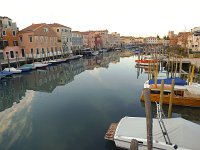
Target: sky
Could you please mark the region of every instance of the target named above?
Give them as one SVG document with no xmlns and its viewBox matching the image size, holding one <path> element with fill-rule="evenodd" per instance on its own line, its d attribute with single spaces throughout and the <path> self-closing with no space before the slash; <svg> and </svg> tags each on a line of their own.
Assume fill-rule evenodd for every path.
<svg viewBox="0 0 200 150">
<path fill-rule="evenodd" d="M 20 30 L 34 23 L 59 23 L 72 28 L 72 30 L 80 31 L 95 30 L 101 30 L 108 29 L 109 32 L 117 32 L 124 36 L 133 36 L 137 37 L 141 36 L 145 37 L 150 36 L 154 36 L 158 35 L 162 37 L 162 36 L 167 35 L 168 31 L 171 30 L 175 31 L 175 33 L 186 31 L 190 31 L 194 27 L 200 26 L 200 14 L 199 10 L 200 0 L 5 0 L 1 2 L 0 16 L 6 16 L 12 19 L 16 23 Z"/>
</svg>

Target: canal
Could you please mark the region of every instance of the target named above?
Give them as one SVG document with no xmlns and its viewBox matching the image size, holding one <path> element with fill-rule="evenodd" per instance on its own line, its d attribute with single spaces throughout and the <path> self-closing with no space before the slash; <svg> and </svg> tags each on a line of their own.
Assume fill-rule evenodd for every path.
<svg viewBox="0 0 200 150">
<path fill-rule="evenodd" d="M 111 52 L 100 56 L 87 59 L 72 60 L 69 62 L 48 67 L 42 70 L 35 70 L 29 73 L 14 76 L 13 78 L 1 80 L 0 83 L 0 149 L 3 150 L 88 150 L 116 150 L 115 145 L 111 142 L 104 140 L 104 135 L 109 126 L 112 122 L 118 122 L 123 116 L 145 117 L 145 113 L 144 104 L 140 102 L 140 95 L 143 88 L 143 83 L 149 77 L 141 70 L 135 68 L 135 60 L 137 56 L 122 57 L 122 53 L 118 52 Z M 180 107 L 173 107 L 173 117 L 181 117 L 195 122 L 200 123 L 200 112 L 199 108 Z M 154 117 L 156 112 L 155 104 L 153 104 L 153 111 Z M 167 112 L 167 106 L 164 106 L 164 111 Z"/>
</svg>

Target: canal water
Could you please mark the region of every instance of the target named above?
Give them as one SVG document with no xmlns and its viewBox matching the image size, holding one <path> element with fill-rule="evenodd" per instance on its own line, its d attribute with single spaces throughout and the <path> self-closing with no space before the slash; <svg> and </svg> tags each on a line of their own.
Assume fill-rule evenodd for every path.
<svg viewBox="0 0 200 150">
<path fill-rule="evenodd" d="M 138 56 L 130 56 L 124 57 L 123 53 L 119 52 L 111 52 L 100 56 L 87 59 L 83 59 L 73 60 L 69 62 L 46 68 L 42 70 L 37 70 L 21 75 L 16 75 L 12 78 L 6 79 L 0 81 L 0 150 L 116 150 L 114 143 L 104 140 L 104 135 L 111 123 L 118 122 L 123 116 L 145 117 L 145 113 L 144 104 L 140 102 L 140 95 L 143 88 L 143 83 L 149 77 L 143 71 L 135 67 L 135 60 Z M 195 122 L 200 123 L 200 112 L 199 108 L 180 107 L 173 107 L 173 117 L 182 117 Z M 153 104 L 153 110 L 154 116 L 156 111 L 155 104 Z M 167 113 L 167 105 L 163 108 Z"/>
</svg>

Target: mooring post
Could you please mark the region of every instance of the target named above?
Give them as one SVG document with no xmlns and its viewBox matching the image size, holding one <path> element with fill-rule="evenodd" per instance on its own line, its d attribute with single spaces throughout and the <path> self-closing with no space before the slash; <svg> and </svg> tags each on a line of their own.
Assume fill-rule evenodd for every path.
<svg viewBox="0 0 200 150">
<path fill-rule="evenodd" d="M 180 59 L 180 63 L 179 74 L 179 78 L 181 78 L 182 65 L 182 56 Z"/>
<path fill-rule="evenodd" d="M 146 111 L 146 117 L 147 133 L 147 146 L 148 150 L 152 150 L 153 144 L 152 130 L 153 124 L 152 125 L 153 120 L 152 122 L 151 106 L 150 93 L 150 89 L 146 88 L 145 88 L 143 92 L 144 92 L 145 109 Z"/>
<path fill-rule="evenodd" d="M 138 150 L 138 141 L 134 139 L 131 140 L 130 150 Z"/>
<path fill-rule="evenodd" d="M 190 80 L 191 72 L 191 66 L 189 67 L 188 80 L 188 86 L 190 84 Z"/>
<path fill-rule="evenodd" d="M 168 114 L 168 118 L 171 118 L 172 114 L 172 106 L 173 102 L 174 88 L 174 79 L 172 80 L 171 89 L 170 98 L 169 105 Z"/>
<path fill-rule="evenodd" d="M 191 73 L 190 77 L 190 81 L 189 85 L 191 85 L 193 81 L 194 76 L 194 72 L 195 66 L 193 64 Z"/>
<path fill-rule="evenodd" d="M 161 81 L 160 94 L 160 106 L 162 109 L 162 105 L 164 96 L 164 80 Z"/>
</svg>

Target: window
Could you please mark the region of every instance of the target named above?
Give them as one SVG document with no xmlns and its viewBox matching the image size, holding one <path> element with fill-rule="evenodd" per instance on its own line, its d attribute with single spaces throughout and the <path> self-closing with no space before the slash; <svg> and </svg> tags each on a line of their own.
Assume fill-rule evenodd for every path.
<svg viewBox="0 0 200 150">
<path fill-rule="evenodd" d="M 38 55 L 39 53 L 39 49 L 37 47 L 36 52 Z"/>
<path fill-rule="evenodd" d="M 20 36 L 20 42 L 24 41 L 23 40 L 22 36 Z"/>
<path fill-rule="evenodd" d="M 18 42 L 17 41 L 13 41 L 13 45 L 16 46 L 18 46 Z"/>
<path fill-rule="evenodd" d="M 25 50 L 23 49 L 21 49 L 22 57 L 25 57 Z"/>
<path fill-rule="evenodd" d="M 42 54 L 44 54 L 44 48 L 42 48 Z"/>
<path fill-rule="evenodd" d="M 8 21 L 9 26 L 11 26 L 11 21 Z"/>
<path fill-rule="evenodd" d="M 48 32 L 48 28 L 44 28 L 44 32 Z"/>
<path fill-rule="evenodd" d="M 57 32 L 59 32 L 59 29 L 57 29 Z"/>
<path fill-rule="evenodd" d="M 12 51 L 10 51 L 10 58 L 14 58 L 14 52 Z"/>
<path fill-rule="evenodd" d="M 4 29 L 3 34 L 4 37 L 6 35 L 6 31 Z"/>
<path fill-rule="evenodd" d="M 30 42 L 32 42 L 32 36 L 29 37 Z"/>
<path fill-rule="evenodd" d="M 65 32 L 67 32 L 67 29 L 65 29 Z"/>
<path fill-rule="evenodd" d="M 14 35 L 12 36 L 16 36 L 16 32 L 14 30 L 12 34 Z"/>
<path fill-rule="evenodd" d="M 8 41 L 3 41 L 3 44 L 6 48 L 6 46 L 10 46 L 9 45 Z"/>
<path fill-rule="evenodd" d="M 33 48 L 30 49 L 31 54 L 33 54 Z"/>
</svg>

